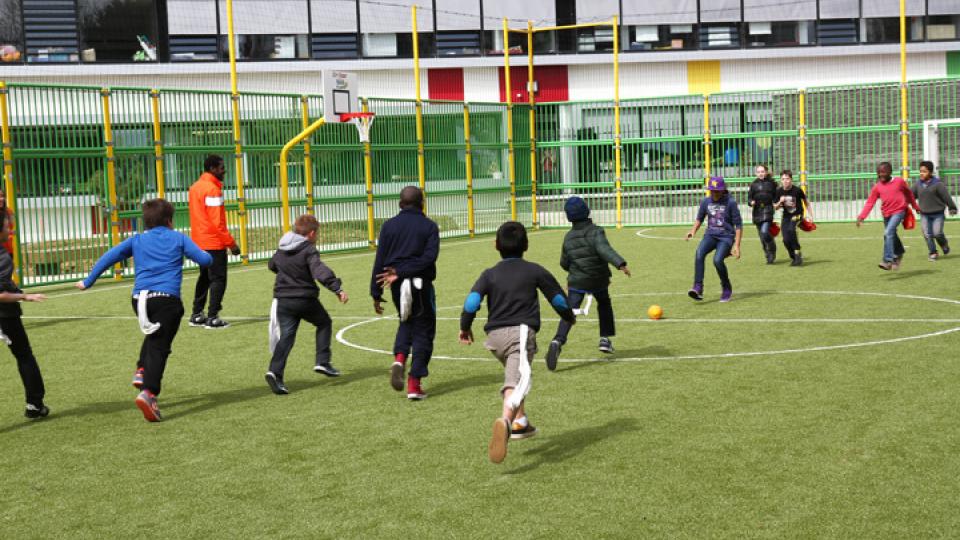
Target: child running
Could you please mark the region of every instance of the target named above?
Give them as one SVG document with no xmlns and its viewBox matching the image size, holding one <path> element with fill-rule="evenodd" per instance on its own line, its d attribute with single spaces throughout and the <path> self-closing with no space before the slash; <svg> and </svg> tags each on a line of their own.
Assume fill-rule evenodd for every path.
<svg viewBox="0 0 960 540">
<path fill-rule="evenodd" d="M 306 214 L 297 218 L 293 230 L 284 234 L 279 243 L 279 248 L 268 263 L 268 268 L 276 274 L 273 305 L 271 309 L 270 342 L 272 357 L 265 379 L 273 392 L 278 395 L 289 394 L 283 378 L 286 362 L 295 341 L 300 320 L 306 320 L 315 326 L 316 358 L 314 371 L 330 377 L 340 376 L 340 372 L 331 364 L 331 344 L 332 320 L 318 298 L 319 292 L 316 282 L 318 281 L 335 294 L 342 304 L 348 301 L 347 293 L 342 290 L 342 282 L 321 260 L 316 247 L 319 223 L 313 215 Z"/>
<path fill-rule="evenodd" d="M 131 236 L 104 254 L 95 264 L 87 278 L 76 283 L 77 289 L 86 290 L 93 286 L 101 274 L 112 266 L 133 256 L 136 271 L 133 290 L 132 307 L 138 318 L 140 329 L 145 335 L 132 385 L 141 391 L 135 401 L 147 422 L 158 422 L 163 419 L 158 406 L 157 397 L 161 391 L 161 382 L 173 340 L 178 332 L 184 309 L 181 299 L 182 267 L 184 255 L 204 268 L 213 262 L 212 256 L 200 248 L 188 237 L 173 230 L 174 206 L 164 199 L 151 199 L 142 204 L 145 232 Z"/>
<path fill-rule="evenodd" d="M 525 411 L 525 398 L 531 383 L 531 360 L 537 351 L 536 334 L 541 324 L 537 289 L 548 299 L 556 312 L 569 324 L 574 324 L 576 319 L 559 283 L 548 271 L 539 265 L 525 261 L 522 257 L 528 246 L 527 230 L 519 222 L 506 222 L 498 229 L 495 244 L 502 258 L 500 262 L 483 272 L 466 299 L 460 321 L 459 341 L 463 344 L 472 344 L 474 338 L 471 327 L 484 297 L 487 297 L 488 317 L 484 329 L 487 334 L 485 346 L 505 367 L 505 380 L 501 390 L 503 400 L 502 415 L 495 420 L 489 448 L 489 459 L 494 463 L 501 463 L 506 456 L 508 440 L 528 438 L 536 434 L 537 430 L 528 420 Z"/>
<path fill-rule="evenodd" d="M 892 178 L 892 165 L 888 162 L 882 162 L 878 165 L 877 174 L 878 181 L 873 187 L 863 209 L 859 215 L 855 226 L 861 227 L 879 198 L 882 202 L 881 209 L 884 225 L 883 261 L 879 264 L 880 268 L 887 271 L 898 270 L 905 251 L 904 247 L 897 233 L 897 229 L 903 220 L 910 205 L 919 212 L 919 208 L 913 193 L 901 177 Z"/>
<path fill-rule="evenodd" d="M 949 208 L 950 215 L 956 215 L 958 210 L 944 183 L 937 177 L 933 175 L 935 165 L 930 161 L 922 161 L 920 165 L 920 177 L 913 188 L 913 193 L 918 202 L 920 210 L 922 231 L 928 247 L 928 258 L 931 262 L 935 262 L 939 256 L 937 248 L 938 243 L 944 255 L 949 254 L 950 248 L 944 232 L 945 210 Z"/>
<path fill-rule="evenodd" d="M 776 197 L 775 208 L 782 209 L 781 226 L 784 246 L 792 260 L 791 266 L 802 266 L 803 261 L 797 233 L 797 227 L 804 218 L 805 208 L 808 213 L 808 217 L 812 220 L 812 207 L 803 190 L 792 184 L 793 180 L 792 171 L 785 170 L 781 172 L 781 187 L 776 190 Z"/>
<path fill-rule="evenodd" d="M 755 167 L 756 178 L 751 184 L 748 191 L 748 203 L 752 210 L 752 220 L 758 232 L 765 255 L 767 264 L 774 264 L 776 257 L 776 243 L 770 229 L 774 220 L 774 204 L 777 199 L 775 198 L 778 188 L 777 183 L 772 179 L 767 166 L 762 164 Z"/>
<path fill-rule="evenodd" d="M 600 340 L 598 347 L 600 351 L 609 354 L 615 352 L 611 339 L 615 334 L 615 322 L 611 299 L 608 291 L 611 275 L 608 265 L 615 267 L 629 277 L 631 275 L 626 262 L 610 245 L 602 228 L 594 224 L 589 217 L 590 209 L 581 197 L 570 197 L 565 204 L 565 212 L 568 219 L 574 225 L 564 238 L 560 262 L 561 267 L 568 272 L 568 292 L 570 308 L 577 309 L 587 294 L 593 294 L 598 306 Z M 546 357 L 546 363 L 549 370 L 555 370 L 561 349 L 566 342 L 571 326 L 568 322 L 561 320 L 554 338 L 550 343 Z"/>
<path fill-rule="evenodd" d="M 701 201 L 693 228 L 685 235 L 688 241 L 695 236 L 705 218 L 707 219 L 707 229 L 697 249 L 695 257 L 695 273 L 693 287 L 688 291 L 688 295 L 695 300 L 699 301 L 703 299 L 703 286 L 705 258 L 710 252 L 715 251 L 713 262 L 721 282 L 722 289 L 720 302 L 728 302 L 732 299 L 733 291 L 724 259 L 731 255 L 739 259 L 742 234 L 742 220 L 736 201 L 730 196 L 722 177 L 712 177 L 707 185 L 710 195 Z"/>
<path fill-rule="evenodd" d="M 47 297 L 42 294 L 24 294 L 13 280 L 14 266 L 10 253 L 5 249 L 0 249 L 0 331 L 0 340 L 5 342 L 16 359 L 19 373 L 25 391 L 26 405 L 24 415 L 31 420 L 48 416 L 50 410 L 44 403 L 45 391 L 44 382 L 36 359 L 33 354 L 30 342 L 21 319 L 22 310 L 18 302 L 43 302 Z M 0 244 L 5 244 L 10 237 L 12 224 L 7 212 L 0 212 Z"/>
</svg>

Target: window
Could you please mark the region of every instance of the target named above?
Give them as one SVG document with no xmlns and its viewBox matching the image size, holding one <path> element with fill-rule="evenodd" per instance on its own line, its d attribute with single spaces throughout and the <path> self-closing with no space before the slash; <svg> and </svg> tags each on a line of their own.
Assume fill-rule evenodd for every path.
<svg viewBox="0 0 960 540">
<path fill-rule="evenodd" d="M 715 24 L 705 24 L 701 25 L 699 30 L 701 48 L 734 48 L 740 46 L 739 24 L 726 23 L 717 23 Z"/>
<path fill-rule="evenodd" d="M 363 33 L 363 52 L 365 57 L 390 57 L 413 58 L 413 44 L 412 33 Z M 434 35 L 428 32 L 418 32 L 419 42 L 419 57 L 430 57 L 436 54 Z"/>
<path fill-rule="evenodd" d="M 622 49 L 638 51 L 650 50 L 678 50 L 695 48 L 696 44 L 695 35 L 695 24 L 672 24 L 670 25 L 636 25 L 624 27 L 621 33 L 621 37 L 624 41 Z"/>
<path fill-rule="evenodd" d="M 77 4 L 81 46 L 80 59 L 85 62 L 157 62 L 158 31 L 157 26 L 157 8 L 154 0 L 79 0 Z"/>
<path fill-rule="evenodd" d="M 438 31 L 436 38 L 436 45 L 439 56 L 479 55 L 481 51 L 481 33 L 478 31 Z"/>
<path fill-rule="evenodd" d="M 21 22 L 21 13 L 18 0 L 0 0 L 0 63 L 22 62 L 23 58 L 23 34 Z"/>
<path fill-rule="evenodd" d="M 236 36 L 236 56 L 238 60 L 288 60 L 309 58 L 308 35 L 243 34 Z M 229 48 L 228 36 L 221 36 L 221 59 L 229 59 Z"/>
<path fill-rule="evenodd" d="M 777 21 L 773 22 L 747 22 L 747 45 L 751 47 L 776 46 L 787 46 L 808 45 L 814 43 L 815 29 L 815 21 Z"/>
<path fill-rule="evenodd" d="M 956 40 L 960 34 L 960 4 L 955 0 L 928 0 L 928 20 L 927 33 L 928 39 L 932 41 L 951 40 Z"/>
<path fill-rule="evenodd" d="M 900 24 L 899 17 L 887 17 L 883 18 L 861 19 L 861 35 L 864 42 L 873 43 L 896 43 L 900 41 Z M 907 17 L 907 41 L 922 41 L 924 37 L 923 17 Z"/>
</svg>

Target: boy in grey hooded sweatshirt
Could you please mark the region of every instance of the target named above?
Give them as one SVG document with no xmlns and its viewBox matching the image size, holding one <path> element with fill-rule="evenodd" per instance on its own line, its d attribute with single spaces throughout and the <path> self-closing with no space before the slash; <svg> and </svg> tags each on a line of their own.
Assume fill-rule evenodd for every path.
<svg viewBox="0 0 960 540">
<path fill-rule="evenodd" d="M 913 192 L 918 202 L 920 210 L 922 231 L 928 247 L 929 259 L 932 262 L 937 260 L 939 256 L 937 248 L 938 243 L 945 256 L 950 252 L 948 241 L 943 231 L 945 218 L 944 211 L 948 207 L 951 215 L 957 215 L 957 207 L 950 195 L 945 185 L 938 177 L 934 176 L 934 164 L 928 160 L 920 163 L 920 177 L 913 187 Z"/>
<path fill-rule="evenodd" d="M 271 309 L 270 342 L 272 357 L 265 379 L 273 392 L 279 395 L 290 393 L 282 380 L 288 355 L 294 344 L 300 320 L 305 320 L 316 326 L 316 360 L 314 371 L 332 377 L 339 376 L 340 372 L 331 365 L 331 346 L 332 320 L 318 299 L 319 289 L 316 282 L 319 282 L 336 295 L 341 303 L 349 301 L 346 292 L 342 290 L 342 283 L 332 270 L 321 261 L 316 245 L 319 224 L 314 216 L 307 214 L 297 218 L 293 231 L 287 233 L 281 238 L 278 250 L 268 263 L 268 268 L 277 274 L 274 289 L 274 301 Z"/>
</svg>

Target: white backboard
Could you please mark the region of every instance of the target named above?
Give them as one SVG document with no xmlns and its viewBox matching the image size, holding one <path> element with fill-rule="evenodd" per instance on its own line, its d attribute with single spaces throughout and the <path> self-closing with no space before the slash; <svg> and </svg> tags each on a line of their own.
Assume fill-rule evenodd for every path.
<svg viewBox="0 0 960 540">
<path fill-rule="evenodd" d="M 323 81 L 324 100 L 323 104 L 324 118 L 328 123 L 337 123 L 341 121 L 340 115 L 346 113 L 359 112 L 358 97 L 357 93 L 358 85 L 357 73 L 333 70 L 324 70 Z"/>
</svg>

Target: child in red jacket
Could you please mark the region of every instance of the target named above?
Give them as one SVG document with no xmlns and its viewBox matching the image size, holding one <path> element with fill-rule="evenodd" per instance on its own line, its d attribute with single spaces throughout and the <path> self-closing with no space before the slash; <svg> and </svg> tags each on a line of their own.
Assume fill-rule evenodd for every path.
<svg viewBox="0 0 960 540">
<path fill-rule="evenodd" d="M 905 250 L 897 232 L 897 228 L 904 219 L 910 206 L 919 211 L 917 203 L 912 191 L 903 179 L 899 177 L 891 178 L 892 168 L 890 162 L 883 162 L 878 165 L 877 174 L 878 182 L 874 185 L 867 201 L 857 220 L 857 227 L 860 227 L 875 205 L 878 198 L 882 201 L 881 209 L 885 230 L 884 237 L 883 260 L 878 266 L 884 270 L 898 270 Z"/>
</svg>

